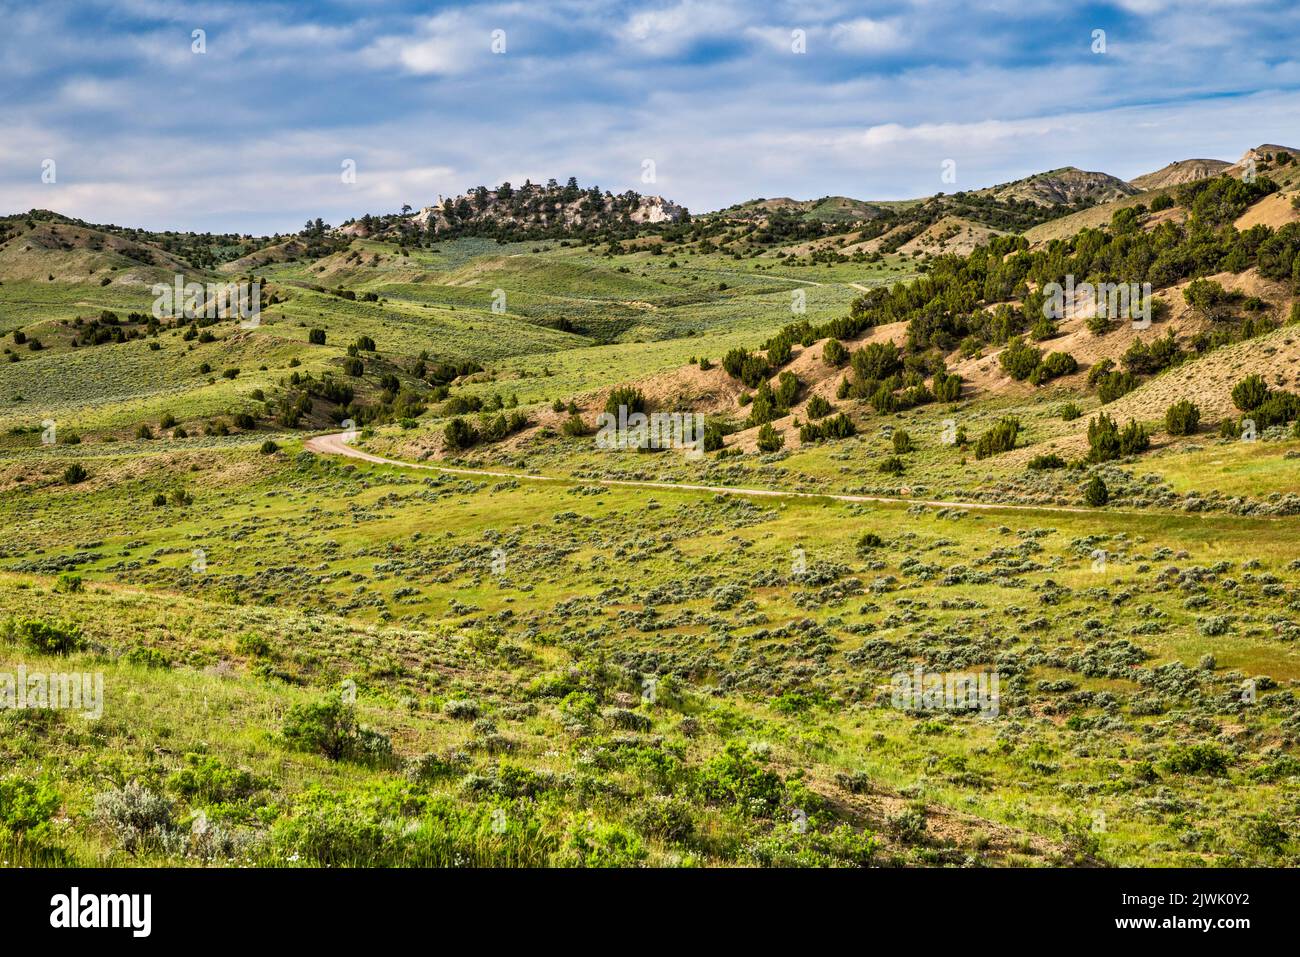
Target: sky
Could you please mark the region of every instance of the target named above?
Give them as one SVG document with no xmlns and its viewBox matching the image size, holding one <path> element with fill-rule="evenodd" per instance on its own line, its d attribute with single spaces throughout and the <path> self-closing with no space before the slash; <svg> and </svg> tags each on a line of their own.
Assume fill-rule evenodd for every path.
<svg viewBox="0 0 1300 957">
<path fill-rule="evenodd" d="M 176 2 L 172 0 L 0 0 L 0 214 L 45 207 L 95 223 L 260 234 L 297 231 L 309 217 L 329 222 L 426 205 L 477 186 L 576 177 L 582 185 L 662 195 L 700 213 L 757 197 L 897 199 L 982 187 L 1068 164 L 1130 178 L 1187 157 L 1235 159 L 1260 143 L 1300 144 L 1300 4 L 1246 0 L 1119 0 L 1110 4 L 1008 0 L 762 3 L 757 0 L 541 0 L 464 4 L 367 0 Z"/>
</svg>

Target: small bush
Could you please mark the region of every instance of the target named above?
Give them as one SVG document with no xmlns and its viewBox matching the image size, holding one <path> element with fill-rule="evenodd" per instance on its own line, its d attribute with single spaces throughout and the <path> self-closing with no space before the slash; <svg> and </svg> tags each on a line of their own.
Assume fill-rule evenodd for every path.
<svg viewBox="0 0 1300 957">
<path fill-rule="evenodd" d="M 1002 352 L 999 360 L 1002 369 L 1012 378 L 1019 381 L 1028 380 L 1038 367 L 1042 357 L 1042 351 L 1020 339 L 1014 339 Z"/>
<path fill-rule="evenodd" d="M 463 418 L 458 416 L 449 421 L 444 430 L 444 439 L 446 447 L 452 450 L 461 450 L 471 447 L 478 441 L 479 437 L 476 429 Z"/>
<path fill-rule="evenodd" d="M 829 338 L 823 348 L 822 358 L 825 363 L 832 367 L 842 367 L 849 359 L 849 352 L 837 338 Z"/>
<path fill-rule="evenodd" d="M 1167 409 L 1165 417 L 1166 429 L 1170 435 L 1188 435 L 1195 434 L 1199 426 L 1200 410 L 1193 402 L 1182 400 L 1173 404 Z"/>
<path fill-rule="evenodd" d="M 809 420 L 816 420 L 821 419 L 830 414 L 834 409 L 831 403 L 821 396 L 815 394 L 810 399 L 806 407 L 805 412 Z"/>
<path fill-rule="evenodd" d="M 590 434 L 590 430 L 586 423 L 579 414 L 574 413 L 562 423 L 561 430 L 564 435 L 571 437 L 583 437 Z"/>
<path fill-rule="evenodd" d="M 174 822 L 172 804 L 167 799 L 135 781 L 131 781 L 124 787 L 95 795 L 94 806 L 96 817 L 109 827 L 123 849 L 134 856 L 142 852 L 174 850 L 180 834 Z"/>
<path fill-rule="evenodd" d="M 333 694 L 318 703 L 293 705 L 286 716 L 282 730 L 285 740 L 292 748 L 322 755 L 334 761 L 348 760 L 372 764 L 385 764 L 393 758 L 391 742 L 387 737 L 358 724 L 353 706 L 344 702 L 339 694 Z"/>
<path fill-rule="evenodd" d="M 1014 449 L 1020 427 L 1018 419 L 1010 417 L 1002 420 L 992 428 L 981 435 L 976 444 L 976 459 L 982 459 Z"/>
<path fill-rule="evenodd" d="M 1262 377 L 1257 374 L 1252 374 L 1239 382 L 1232 390 L 1231 397 L 1235 406 L 1242 412 L 1249 412 L 1257 408 L 1269 398 L 1269 390 Z"/>
<path fill-rule="evenodd" d="M 71 594 L 84 592 L 84 585 L 81 576 L 70 572 L 64 572 L 59 575 L 55 585 L 55 592 Z"/>
<path fill-rule="evenodd" d="M 867 532 L 860 537 L 857 543 L 857 550 L 860 555 L 865 555 L 884 545 L 882 538 L 877 534 L 873 532 Z"/>
<path fill-rule="evenodd" d="M 1053 454 L 1041 454 L 1033 457 L 1027 464 L 1029 469 L 1039 471 L 1060 469 L 1066 467 L 1066 462 L 1059 455 Z"/>
<path fill-rule="evenodd" d="M 757 447 L 760 452 L 771 453 L 779 451 L 784 445 L 785 441 L 784 436 L 777 433 L 770 423 L 766 423 L 760 428 L 757 438 Z"/>
<path fill-rule="evenodd" d="M 1109 492 L 1103 480 L 1098 476 L 1093 476 L 1084 487 L 1084 499 L 1087 505 L 1094 507 L 1104 506 L 1109 501 Z"/>
<path fill-rule="evenodd" d="M 1170 772 L 1180 774 L 1207 774 L 1217 776 L 1226 773 L 1228 757 L 1223 751 L 1211 745 L 1205 744 L 1178 745 L 1170 749 L 1161 763 L 1162 768 Z"/>
<path fill-rule="evenodd" d="M 65 654 L 82 649 L 85 643 L 81 628 L 73 622 L 24 617 L 14 620 L 13 632 L 19 641 L 37 653 L 46 654 Z"/>
<path fill-rule="evenodd" d="M 49 828 L 49 823 L 61 805 L 58 793 L 47 783 L 16 776 L 0 777 L 0 837 L 39 840 Z"/>
</svg>

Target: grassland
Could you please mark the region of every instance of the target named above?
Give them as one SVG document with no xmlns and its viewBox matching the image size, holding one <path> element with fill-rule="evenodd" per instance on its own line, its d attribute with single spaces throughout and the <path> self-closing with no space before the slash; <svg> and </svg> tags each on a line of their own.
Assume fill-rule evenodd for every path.
<svg viewBox="0 0 1300 957">
<path fill-rule="evenodd" d="M 1283 863 L 1296 851 L 1270 829 L 1294 802 L 1296 648 L 1294 522 L 1219 516 L 1004 514 L 787 500 L 757 503 L 683 492 L 468 480 L 226 444 L 184 454 L 123 454 L 91 461 L 92 478 L 74 489 L 29 475 L 27 494 L 5 496 L 6 665 L 105 673 L 105 717 L 97 722 L 58 712 L 6 712 L 5 755 L 18 773 L 54 788 L 65 811 L 20 853 L 66 853 L 79 862 L 204 861 L 230 855 L 253 862 L 360 863 L 365 833 L 388 835 L 370 860 L 412 863 L 1038 863 L 1092 860 L 1120 864 Z M 941 671 L 996 666 L 1004 678 L 1000 716 L 910 714 L 889 706 L 888 674 L 915 661 Z M 299 751 L 284 735 L 290 708 L 317 703 L 346 680 L 358 687 L 357 716 L 389 740 L 392 752 L 340 761 Z M 133 781 L 152 787 L 169 808 L 152 832 L 130 835 L 102 796 Z M 89 644 L 57 662 L 20 647 L 22 622 L 35 618 L 78 622 Z M 189 505 L 150 505 L 180 487 L 194 500 Z M 195 837 L 199 811 L 220 836 Z M 642 695 L 647 677 L 663 685 L 652 703 Z M 1261 690 L 1249 704 L 1240 691 L 1248 678 Z M 859 550 L 867 531 L 883 544 Z"/>
<path fill-rule="evenodd" d="M 1203 431 L 1091 469 L 1026 470 L 1027 455 L 1070 448 L 1079 428 L 1060 413 L 1074 403 L 1086 422 L 1100 402 L 1076 380 L 881 414 L 850 398 L 858 434 L 836 441 L 706 458 L 599 451 L 588 436 L 562 435 L 556 400 L 593 411 L 613 383 L 712 383 L 697 361 L 756 346 L 796 317 L 819 323 L 844 315 L 863 290 L 913 275 L 910 260 L 795 267 L 783 259 L 460 239 L 427 249 L 357 239 L 348 251 L 256 270 L 274 297 L 254 330 L 212 325 L 208 342 L 169 326 L 122 342 L 72 346 L 79 317 L 149 309 L 143 285 L 17 279 L 0 284 L 0 328 L 32 330 L 45 345 L 0 365 L 0 672 L 103 673 L 103 716 L 0 708 L 0 858 L 12 864 L 547 865 L 1262 865 L 1300 862 L 1298 518 L 1287 514 L 1300 439 L 1280 428 L 1246 443 Z M 357 444 L 393 458 L 507 471 L 495 478 L 362 463 L 307 452 L 303 434 L 333 429 L 344 408 L 322 400 L 297 430 L 262 415 L 300 377 L 346 381 L 365 399 L 423 385 L 413 368 L 428 362 L 479 362 L 483 370 L 456 378 L 454 397 L 501 398 L 541 428 L 455 454 L 438 446 L 452 415 L 435 402 L 410 420 L 368 423 Z M 912 671 L 999 675 L 998 713 L 897 707 L 890 681 Z M 609 478 L 903 498 L 877 504 L 602 485 Z M 1008 416 L 1021 422 L 1020 448 L 983 460 L 943 437 L 955 420 L 974 438 Z M 1106 509 L 1078 512 L 1081 484 L 1101 473 L 1112 496 Z M 746 412 L 729 397 L 709 417 L 739 420 Z M 921 506 L 925 497 L 1019 509 Z M 42 445 L 42 422 L 53 419 L 59 438 Z M 255 425 L 214 430 L 244 412 Z"/>
</svg>

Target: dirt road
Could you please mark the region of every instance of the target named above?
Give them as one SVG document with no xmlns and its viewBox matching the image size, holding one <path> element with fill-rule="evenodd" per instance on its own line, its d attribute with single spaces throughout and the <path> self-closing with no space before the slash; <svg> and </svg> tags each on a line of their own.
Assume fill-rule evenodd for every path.
<svg viewBox="0 0 1300 957">
<path fill-rule="evenodd" d="M 512 472 L 461 468 L 407 462 L 381 457 L 356 448 L 345 441 L 345 432 L 311 438 L 305 444 L 306 449 L 317 454 L 339 455 L 377 464 L 433 471 L 447 474 L 514 479 L 524 481 L 575 484 L 597 484 L 614 487 L 627 487 L 701 492 L 751 497 L 827 499 L 855 503 L 888 503 L 977 510 L 1000 510 L 1034 512 L 1086 513 L 1100 516 L 1119 514 L 1145 515 L 1149 513 L 1133 511 L 1120 513 L 1083 507 L 991 503 L 918 499 L 914 498 L 789 491 L 640 480 L 584 479 Z"/>
</svg>

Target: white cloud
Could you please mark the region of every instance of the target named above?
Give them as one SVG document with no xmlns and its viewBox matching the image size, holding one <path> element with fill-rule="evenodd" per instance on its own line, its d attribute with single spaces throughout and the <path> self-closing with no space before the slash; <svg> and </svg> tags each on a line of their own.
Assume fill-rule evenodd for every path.
<svg viewBox="0 0 1300 957">
<path fill-rule="evenodd" d="M 490 52 L 492 28 L 459 12 L 449 11 L 427 19 L 421 26 L 417 35 L 387 35 L 374 40 L 362 52 L 362 59 L 373 67 L 384 68 L 399 67 L 405 72 L 417 75 L 451 75 L 465 72 Z"/>
<path fill-rule="evenodd" d="M 861 53 L 883 52 L 902 48 L 906 42 L 902 32 L 896 22 L 890 21 L 861 18 L 835 24 L 830 31 L 830 41 L 837 48 L 848 52 Z"/>
<path fill-rule="evenodd" d="M 642 10 L 633 13 L 614 33 L 626 45 L 652 56 L 671 56 L 683 52 L 699 41 L 710 37 L 739 36 L 745 32 L 747 18 L 740 9 L 725 3 L 706 3 L 695 0 L 682 0 L 673 6 Z"/>
</svg>

